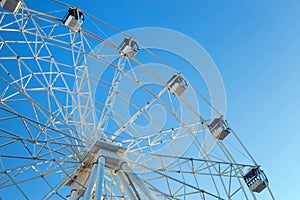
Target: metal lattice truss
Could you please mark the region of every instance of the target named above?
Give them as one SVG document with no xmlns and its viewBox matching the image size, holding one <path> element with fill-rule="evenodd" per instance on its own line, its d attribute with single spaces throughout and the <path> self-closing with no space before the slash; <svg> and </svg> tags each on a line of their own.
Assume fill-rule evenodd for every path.
<svg viewBox="0 0 300 200">
<path fill-rule="evenodd" d="M 248 189 L 243 180 L 243 173 L 249 168 L 257 165 L 234 133 L 228 147 L 221 141 L 214 140 L 213 145 L 205 143 L 204 138 L 210 135 L 204 118 L 196 109 L 189 105 L 189 101 L 183 97 L 177 97 L 169 92 L 167 80 L 163 79 L 155 72 L 135 58 L 120 56 L 118 42 L 106 40 L 104 32 L 95 33 L 82 28 L 77 31 L 68 29 L 62 22 L 63 13 L 55 12 L 49 14 L 28 8 L 23 2 L 20 9 L 17 13 L 1 12 L 0 19 L 0 190 L 2 194 L 10 193 L 14 199 L 65 199 L 75 184 L 81 198 L 88 189 L 89 176 L 92 172 L 93 164 L 98 158 L 90 152 L 91 145 L 98 139 L 126 148 L 126 152 L 122 156 L 122 162 L 114 167 L 105 166 L 104 171 L 102 199 L 145 199 L 149 197 L 148 191 L 158 199 L 256 199 L 255 195 Z M 164 127 L 153 128 L 152 134 L 142 135 L 135 123 L 141 117 L 155 127 L 160 123 L 152 119 L 148 111 L 154 104 L 159 104 L 166 110 L 171 122 Z M 125 78 L 142 89 L 143 98 L 133 98 L 122 89 L 120 83 Z M 162 83 L 159 87 L 147 87 L 136 73 L 128 73 L 136 66 L 141 67 L 144 73 Z M 133 114 L 128 119 L 112 106 L 116 97 L 127 101 Z M 177 155 L 178 142 L 175 146 L 170 145 L 173 141 L 187 139 L 193 141 L 184 149 L 185 155 Z M 90 70 L 91 65 L 108 66 L 105 76 L 100 77 Z M 180 116 L 180 106 L 178 102 L 182 102 L 189 111 L 191 118 Z M 105 27 L 112 28 L 90 16 L 91 21 Z M 156 149 L 170 147 L 169 154 L 164 154 Z M 235 161 L 244 156 L 247 165 Z M 40 192 L 31 192 L 38 184 Z M 126 163 L 127 169 L 122 168 L 122 163 Z M 90 92 L 96 87 L 98 92 Z M 239 144 L 233 148 L 230 144 Z M 233 157 L 235 151 L 239 156 Z"/>
</svg>

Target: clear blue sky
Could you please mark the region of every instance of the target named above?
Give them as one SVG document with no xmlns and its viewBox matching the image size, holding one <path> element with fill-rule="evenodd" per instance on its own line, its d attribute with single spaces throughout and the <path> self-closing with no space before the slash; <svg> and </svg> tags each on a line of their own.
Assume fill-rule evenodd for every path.
<svg viewBox="0 0 300 200">
<path fill-rule="evenodd" d="M 69 0 L 64 2 L 71 3 L 124 31 L 133 28 L 153 26 L 173 29 L 181 32 L 195 39 L 207 50 L 217 65 L 223 77 L 227 96 L 227 119 L 251 153 L 266 172 L 270 182 L 270 186 L 277 199 L 284 199 L 291 200 L 300 198 L 298 190 L 300 177 L 298 172 L 300 161 L 300 151 L 299 146 L 300 136 L 298 128 L 300 117 L 300 89 L 299 85 L 300 67 L 300 1 L 293 0 L 287 1 L 242 1 L 238 0 L 228 1 L 200 1 L 196 0 L 184 1 L 163 1 L 159 0 L 145 1 L 131 1 L 92 0 L 83 2 Z"/>
<path fill-rule="evenodd" d="M 149 1 L 114 1 L 104 0 L 100 1 L 92 0 L 83 4 L 78 1 L 67 1 L 78 5 L 83 9 L 122 30 L 134 28 L 151 26 L 169 28 L 182 32 L 198 41 L 208 52 L 216 63 L 223 77 L 227 95 L 227 118 L 242 140 L 256 159 L 264 168 L 270 180 L 270 187 L 278 199 L 294 199 L 299 198 L 297 187 L 300 176 L 297 170 L 300 163 L 300 154 L 298 142 L 300 138 L 298 127 L 300 110 L 300 89 L 299 85 L 300 65 L 300 2 L 295 0 L 285 1 L 220 1 L 199 1 L 195 0 L 185 1 L 161 1 L 157 0 Z"/>
<path fill-rule="evenodd" d="M 173 29 L 184 33 L 198 41 L 208 52 L 216 63 L 223 77 L 227 95 L 227 118 L 242 140 L 252 154 L 265 170 L 270 180 L 270 186 L 277 199 L 295 199 L 300 198 L 298 193 L 300 176 L 298 172 L 300 161 L 299 141 L 300 136 L 298 128 L 300 117 L 300 89 L 299 85 L 300 67 L 300 1 L 238 1 L 198 1 L 194 0 L 188 1 L 112 1 L 104 0 L 98 4 L 93 0 L 93 6 L 86 3 L 80 7 L 122 30 L 140 27 L 155 26 Z"/>
</svg>

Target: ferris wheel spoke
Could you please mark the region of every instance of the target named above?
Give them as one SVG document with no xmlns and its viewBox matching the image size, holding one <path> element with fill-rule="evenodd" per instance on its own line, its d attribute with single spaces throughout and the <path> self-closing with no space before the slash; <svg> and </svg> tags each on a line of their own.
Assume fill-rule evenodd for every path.
<svg viewBox="0 0 300 200">
<path fill-rule="evenodd" d="M 169 180 L 174 181 L 178 183 L 180 183 L 183 185 L 179 185 L 179 187 L 176 192 L 172 193 L 170 190 L 170 195 L 173 197 L 179 197 L 183 195 L 184 196 L 192 195 L 196 193 L 197 193 L 200 195 L 205 195 L 212 196 L 218 199 L 220 198 L 220 196 L 216 196 L 211 193 L 206 191 L 202 189 L 198 189 L 197 191 L 189 192 L 183 192 L 185 191 L 184 187 L 186 187 L 190 188 L 195 189 L 183 179 L 184 180 L 179 180 L 178 178 L 174 178 L 174 176 L 172 176 L 172 171 L 159 171 L 151 170 L 154 171 L 160 175 L 161 176 L 157 178 L 159 179 L 163 179 L 162 178 L 168 181 Z M 178 171 L 174 171 L 174 172 L 178 173 Z M 179 172 L 181 173 L 183 173 L 184 172 Z M 206 175 L 210 176 L 209 174 Z M 171 175 L 168 175 L 169 174 Z M 174 188 L 174 185 L 173 186 Z"/>
<path fill-rule="evenodd" d="M 13 119 L 20 119 L 23 121 L 27 121 L 27 124 L 31 124 L 34 123 L 31 127 L 31 131 L 34 127 L 38 132 L 42 132 L 49 140 L 42 140 L 37 138 L 40 136 L 33 137 L 33 133 L 29 134 L 29 138 L 22 136 L 18 133 L 15 134 L 4 129 L 1 129 L 1 132 L 7 134 L 0 137 L 3 142 L 6 141 L 6 145 L 2 143 L 2 148 L 13 143 L 17 143 L 21 142 L 22 144 L 28 152 L 32 159 L 39 159 L 44 156 L 49 155 L 44 150 L 50 151 L 50 150 L 59 154 L 64 155 L 63 151 L 70 153 L 76 153 L 78 148 L 82 148 L 84 145 L 78 145 L 77 142 L 74 144 L 70 141 L 79 141 L 71 136 L 54 129 L 50 127 L 24 117 L 25 116 L 20 116 L 16 115 L 17 117 Z M 52 136 L 51 131 L 53 134 L 53 131 L 62 135 L 56 138 Z M 42 129 L 34 125 L 35 123 L 43 127 Z M 48 133 L 44 130 L 49 129 Z M 57 149 L 53 150 L 51 146 Z M 44 153 L 40 155 L 41 151 Z M 4 109 L 1 107 L 2 111 Z M 9 112 L 12 113 L 14 112 Z"/>
<path fill-rule="evenodd" d="M 175 178 L 172 176 L 167 175 L 157 171 L 154 172 L 160 175 L 165 178 L 169 178 L 168 179 L 180 184 L 182 184 L 182 186 L 185 186 L 194 190 L 196 191 L 190 192 L 186 192 L 183 194 L 181 195 L 186 196 L 187 196 L 194 193 L 199 193 L 205 195 L 207 195 L 213 197 L 217 199 L 224 199 L 217 196 L 212 193 L 206 191 L 202 189 L 201 189 L 189 184 L 188 183 L 178 179 L 179 178 Z"/>
<path fill-rule="evenodd" d="M 48 125 L 46 125 L 40 122 L 29 118 L 25 116 L 19 114 L 12 110 L 8 108 L 4 108 L 3 106 L 0 106 L 0 109 L 8 113 L 12 114 L 14 119 L 16 118 L 20 118 L 21 120 L 25 120 L 29 123 L 32 123 L 40 126 L 44 128 L 48 129 L 57 133 L 60 133 L 58 134 L 68 138 L 82 142 L 81 141 L 81 140 L 77 138 L 76 139 L 73 135 L 69 135 L 60 131 L 58 130 L 60 129 L 55 129 Z M 8 118 L 11 119 L 12 119 L 12 117 Z M 39 129 L 38 127 L 35 128 Z M 75 129 L 74 132 L 76 132 Z M 50 134 L 49 136 L 51 137 Z M 69 128 L 71 128 L 70 126 Z M 50 141 L 51 143 L 51 140 Z"/>
<path fill-rule="evenodd" d="M 17 23 L 23 19 L 21 18 L 19 19 L 17 19 L 8 23 L 4 24 L 1 26 L 0 25 L 1 29 L 1 30 L 6 31 L 17 31 L 17 29 L 13 29 L 9 28 L 10 29 L 6 28 L 12 25 L 17 24 L 19 24 Z M 2 20 L 0 21 L 4 21 L 3 20 L 6 16 L 10 16 L 12 14 L 6 13 L 5 12 L 2 16 Z"/>
<path fill-rule="evenodd" d="M 29 168 L 25 170 L 20 171 L 16 174 L 12 175 L 9 179 L 4 181 L 1 183 L 0 184 L 0 189 L 2 189 L 10 187 L 16 184 L 18 185 L 32 181 L 39 179 L 42 179 L 52 190 L 53 188 L 53 187 L 47 179 L 49 177 L 56 174 L 60 174 L 61 172 L 56 171 L 54 172 L 50 172 L 42 173 L 35 168 L 35 165 L 32 165 L 31 168 Z M 25 173 L 30 170 L 29 169 L 32 171 L 35 170 L 37 175 L 28 177 L 28 174 L 25 179 L 25 176 L 22 174 Z M 4 175 L 6 175 L 14 172 L 10 170 L 8 171 L 10 172 L 4 172 Z M 18 181 L 12 182 L 11 179 L 19 179 Z M 68 170 L 72 169 L 73 168 L 69 168 Z M 20 175 L 21 177 L 21 178 L 19 177 Z M 34 167 L 35 169 L 33 169 Z"/>
<path fill-rule="evenodd" d="M 228 151 L 224 145 L 220 142 L 217 143 L 218 145 L 224 153 L 224 154 L 230 162 L 234 163 L 235 165 L 236 163 L 236 162 L 234 158 L 232 156 Z M 233 165 L 233 169 L 235 173 L 236 174 L 238 174 L 242 176 L 240 177 L 244 177 L 243 171 L 242 170 L 238 168 Z M 247 199 L 248 199 L 247 195 L 245 194 L 247 194 L 240 179 L 237 179 L 239 183 L 241 186 L 242 191 L 246 198 Z M 254 199 L 256 199 L 256 198 L 252 191 L 250 191 L 251 194 Z"/>
<path fill-rule="evenodd" d="M 135 121 L 138 117 L 154 103 L 167 89 L 167 87 L 164 87 L 152 100 L 148 101 L 146 105 L 135 113 L 128 121 L 127 123 L 126 123 L 119 129 L 113 134 L 112 139 L 116 138 L 119 134 Z"/>
<path fill-rule="evenodd" d="M 105 122 L 107 122 L 107 119 L 109 115 L 111 112 L 111 102 L 115 94 L 119 84 L 121 75 L 121 70 L 123 70 L 123 64 L 124 58 L 122 57 L 120 57 L 117 66 L 118 70 L 115 71 L 112 82 L 108 91 L 107 95 L 103 108 L 102 112 L 103 114 L 100 119 L 99 121 L 98 128 L 100 129 Z"/>
<path fill-rule="evenodd" d="M 62 21 L 62 19 L 58 17 L 54 17 L 53 15 L 47 14 L 46 13 L 37 11 L 38 10 L 31 9 L 27 7 L 23 7 L 23 11 L 27 11 L 33 13 L 43 16 L 47 17 L 48 18 L 58 21 Z"/>
<path fill-rule="evenodd" d="M 216 160 L 204 159 L 187 157 L 183 157 L 179 156 L 179 157 L 175 156 L 159 154 L 149 153 L 149 155 L 154 156 L 152 157 L 167 158 L 176 158 L 176 160 L 180 161 L 181 164 L 187 163 L 191 166 L 193 166 L 191 171 L 183 171 L 183 173 L 192 173 L 190 174 L 196 173 L 198 174 L 208 169 L 209 168 L 214 168 L 215 166 L 217 176 L 226 176 L 230 177 L 229 173 L 233 173 L 233 167 L 237 167 L 236 168 L 237 171 L 241 171 L 243 169 L 249 167 L 247 168 L 255 167 L 255 165 L 233 163 L 228 161 L 228 162 Z M 171 168 L 179 165 L 181 165 L 175 162 L 174 161 L 173 165 L 170 165 Z M 233 177 L 235 176 L 241 178 L 240 174 L 236 173 Z M 146 152 L 140 153 L 136 152 L 136 154 L 148 154 Z M 175 169 L 174 172 L 176 171 Z"/>
<path fill-rule="evenodd" d="M 13 172 L 13 170 L 7 170 L 3 173 L 8 176 L 11 181 L 11 184 L 10 183 L 6 181 L 1 183 L 1 188 L 5 188 L 11 186 L 9 185 L 13 185 L 18 187 L 19 185 L 23 185 L 28 182 L 39 180 L 43 180 L 43 181 L 48 187 L 48 188 L 53 190 L 53 185 L 52 187 L 53 182 L 53 178 L 50 177 L 57 177 L 56 173 L 57 174 L 60 174 L 61 172 L 57 170 L 48 171 L 44 170 L 43 172 L 38 168 L 41 168 L 41 161 L 40 163 L 36 163 L 22 168 L 16 173 Z M 32 174 L 32 172 L 31 173 L 30 177 L 27 171 L 33 171 L 34 171 L 36 175 Z M 46 163 L 50 163 L 48 167 L 47 166 L 47 170 L 52 163 L 52 161 L 44 162 Z M 71 167 L 67 168 L 64 168 L 64 170 L 69 170 L 73 168 Z M 14 179 L 18 179 L 18 181 L 13 181 Z M 59 193 L 58 195 L 62 197 Z M 19 189 L 21 189 L 20 186 Z M 25 173 L 24 175 L 22 174 Z"/>
</svg>

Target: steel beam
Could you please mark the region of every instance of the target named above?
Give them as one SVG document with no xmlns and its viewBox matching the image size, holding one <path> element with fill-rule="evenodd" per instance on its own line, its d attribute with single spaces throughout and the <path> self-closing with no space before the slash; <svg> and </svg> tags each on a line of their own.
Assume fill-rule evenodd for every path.
<svg viewBox="0 0 300 200">
<path fill-rule="evenodd" d="M 105 158 L 102 156 L 101 155 L 98 159 L 98 166 L 96 180 L 95 198 L 94 200 L 101 200 L 103 189 L 102 187 L 104 179 L 104 174 L 105 162 Z"/>
<path fill-rule="evenodd" d="M 99 161 L 95 161 L 93 164 L 91 173 L 89 177 L 89 179 L 86 190 L 85 189 L 84 198 L 82 199 L 87 200 L 91 200 L 93 187 L 94 187 L 95 177 L 97 172 L 98 162 Z"/>
<path fill-rule="evenodd" d="M 126 179 L 125 175 L 123 171 L 119 170 L 118 172 L 117 170 L 117 176 L 118 176 L 123 187 L 127 195 L 129 200 L 136 200 L 136 198 L 133 192 L 129 186 L 129 184 L 126 180 Z"/>
<path fill-rule="evenodd" d="M 154 200 L 158 200 L 158 199 L 149 189 L 136 173 L 133 172 L 131 168 L 126 164 L 128 163 L 123 163 L 121 167 L 122 167 L 122 168 L 128 175 L 132 180 L 134 182 L 135 182 L 140 189 L 149 199 Z"/>
</svg>

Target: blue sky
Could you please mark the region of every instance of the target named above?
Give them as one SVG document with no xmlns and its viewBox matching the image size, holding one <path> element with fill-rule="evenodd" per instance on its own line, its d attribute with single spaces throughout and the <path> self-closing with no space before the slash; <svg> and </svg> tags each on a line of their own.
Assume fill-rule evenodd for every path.
<svg viewBox="0 0 300 200">
<path fill-rule="evenodd" d="M 299 147 L 298 142 L 300 138 L 297 128 L 299 123 L 300 99 L 299 77 L 300 73 L 300 1 L 197 1 L 193 0 L 189 1 L 132 1 L 101 1 L 101 4 L 90 6 L 88 3 L 80 7 L 122 30 L 140 27 L 155 26 L 173 29 L 188 35 L 200 43 L 209 53 L 217 65 L 223 77 L 227 96 L 227 118 L 248 149 L 265 170 L 269 178 L 271 188 L 277 199 L 295 199 L 300 197 L 297 191 L 299 176 L 297 171 L 300 160 Z"/>
<path fill-rule="evenodd" d="M 124 1 L 113 1 L 105 0 L 99 1 L 93 0 L 87 1 L 83 4 L 79 0 L 75 1 L 68 0 L 67 2 L 76 5 L 103 20 L 123 31 L 134 28 L 145 27 L 162 27 L 172 29 L 183 33 L 193 38 L 205 48 L 217 65 L 223 78 L 227 96 L 227 118 L 229 122 L 251 153 L 266 172 L 270 182 L 270 186 L 277 199 L 294 199 L 299 198 L 297 191 L 298 181 L 300 176 L 297 170 L 300 163 L 300 157 L 298 143 L 300 139 L 297 128 L 299 123 L 300 103 L 300 89 L 298 85 L 300 72 L 300 1 L 273 1 L 269 0 L 263 1 L 201 1 L 191 0 L 187 2 L 183 1 L 134 1 L 130 0 Z"/>
</svg>

